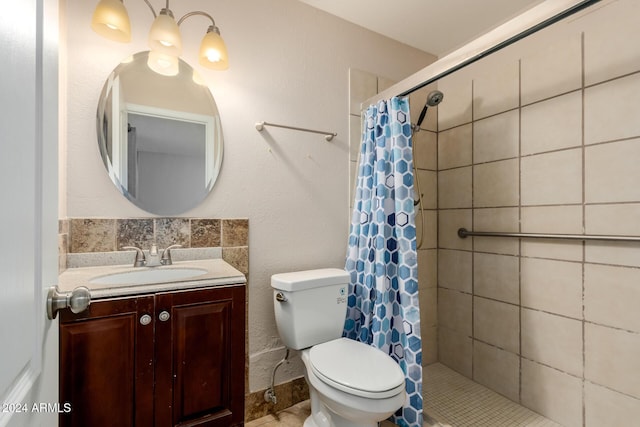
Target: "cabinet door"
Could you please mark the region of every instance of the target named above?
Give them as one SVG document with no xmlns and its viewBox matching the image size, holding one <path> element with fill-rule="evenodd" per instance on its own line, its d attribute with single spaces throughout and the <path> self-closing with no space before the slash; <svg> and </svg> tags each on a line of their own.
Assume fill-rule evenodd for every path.
<svg viewBox="0 0 640 427">
<path fill-rule="evenodd" d="M 153 316 L 153 297 L 93 301 L 87 311 L 76 315 L 67 310 L 61 312 L 60 335 L 60 402 L 71 404 L 71 412 L 60 416 L 60 426 L 97 427 L 153 426 L 153 322 L 144 326 L 139 320 L 144 313 Z"/>
<path fill-rule="evenodd" d="M 245 325 L 245 286 L 230 286 L 191 291 L 157 294 L 156 303 L 156 426 L 192 426 L 225 427 L 242 425 L 244 417 Z"/>
</svg>

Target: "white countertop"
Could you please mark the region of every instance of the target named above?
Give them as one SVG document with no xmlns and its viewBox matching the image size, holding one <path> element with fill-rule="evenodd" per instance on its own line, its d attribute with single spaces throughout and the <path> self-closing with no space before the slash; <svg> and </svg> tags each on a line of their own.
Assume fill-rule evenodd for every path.
<svg viewBox="0 0 640 427">
<path fill-rule="evenodd" d="M 72 268 L 65 270 L 59 277 L 58 289 L 62 292 L 69 292 L 79 286 L 86 286 L 90 291 L 92 299 L 96 299 L 120 296 L 133 295 L 165 291 L 197 288 L 201 287 L 220 286 L 235 284 L 246 284 L 246 278 L 242 273 L 221 259 L 200 260 L 175 262 L 170 266 L 146 267 L 134 267 L 130 265 L 114 265 Z M 201 275 L 184 279 L 174 279 L 169 282 L 146 284 L 126 283 L 114 285 L 100 285 L 89 283 L 94 278 L 112 274 L 155 269 L 167 270 L 173 268 L 191 268 L 207 270 Z"/>
</svg>

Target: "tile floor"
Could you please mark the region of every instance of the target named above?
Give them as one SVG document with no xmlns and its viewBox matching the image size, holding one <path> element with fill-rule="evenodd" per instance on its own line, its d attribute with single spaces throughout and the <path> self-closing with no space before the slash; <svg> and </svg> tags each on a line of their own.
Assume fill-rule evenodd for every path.
<svg viewBox="0 0 640 427">
<path fill-rule="evenodd" d="M 561 426 L 530 410 L 474 382 L 439 363 L 427 366 L 423 369 L 424 381 L 424 395 L 425 427 L 512 427 L 516 426 L 527 427 L 561 427 Z M 274 415 L 269 415 L 245 424 L 245 427 L 302 427 L 304 420 L 310 415 L 310 405 L 308 399 Z M 384 421 L 379 427 L 395 427 L 388 421 Z"/>
</svg>

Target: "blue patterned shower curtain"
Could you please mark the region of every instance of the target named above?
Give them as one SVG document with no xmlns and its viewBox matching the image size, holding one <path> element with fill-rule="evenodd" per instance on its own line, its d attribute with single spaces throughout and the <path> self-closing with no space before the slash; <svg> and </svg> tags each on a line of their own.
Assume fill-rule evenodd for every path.
<svg viewBox="0 0 640 427">
<path fill-rule="evenodd" d="M 407 397 L 405 404 L 392 418 L 401 427 L 422 427 L 422 383 L 420 321 L 418 298 L 417 261 L 413 181 L 413 161 L 409 104 L 407 98 L 393 98 L 369 107 L 365 115 L 355 202 L 349 236 L 346 269 L 351 276 L 344 336 L 369 344 L 382 350 L 398 362 L 405 374 Z"/>
</svg>

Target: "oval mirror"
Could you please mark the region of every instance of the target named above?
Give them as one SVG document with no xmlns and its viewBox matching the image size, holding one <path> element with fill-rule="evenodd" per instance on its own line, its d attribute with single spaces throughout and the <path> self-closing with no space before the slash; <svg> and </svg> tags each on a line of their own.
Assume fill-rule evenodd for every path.
<svg viewBox="0 0 640 427">
<path fill-rule="evenodd" d="M 180 59 L 177 66 L 162 74 L 149 68 L 149 52 L 139 52 L 117 66 L 108 78 L 100 96 L 97 115 L 97 130 L 100 153 L 110 178 L 120 192 L 137 206 L 151 213 L 159 215 L 172 215 L 184 212 L 196 206 L 208 195 L 214 184 L 221 166 L 223 149 L 223 138 L 219 115 L 213 96 L 199 75 L 185 62 Z"/>
</svg>

